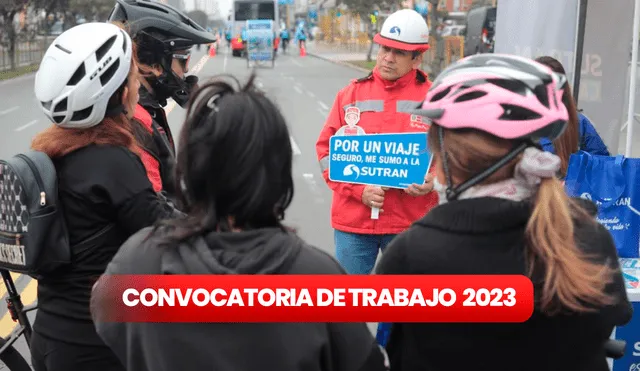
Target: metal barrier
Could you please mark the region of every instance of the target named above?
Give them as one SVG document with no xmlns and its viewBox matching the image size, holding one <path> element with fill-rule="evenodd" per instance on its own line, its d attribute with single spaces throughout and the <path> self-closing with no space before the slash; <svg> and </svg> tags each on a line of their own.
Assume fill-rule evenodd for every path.
<svg viewBox="0 0 640 371">
<path fill-rule="evenodd" d="M 32 40 L 26 41 L 16 42 L 15 48 L 14 63 L 12 63 L 10 54 L 7 46 L 0 46 L 0 71 L 5 72 L 20 68 L 39 64 L 50 43 L 53 41 L 54 37 L 38 36 Z"/>
</svg>

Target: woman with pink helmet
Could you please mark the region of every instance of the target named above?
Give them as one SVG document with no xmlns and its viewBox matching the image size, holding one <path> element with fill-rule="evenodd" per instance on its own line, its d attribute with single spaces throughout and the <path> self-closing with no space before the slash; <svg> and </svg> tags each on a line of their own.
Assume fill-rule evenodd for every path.
<svg viewBox="0 0 640 371">
<path fill-rule="evenodd" d="M 389 244 L 377 269 L 377 274 L 520 274 L 529 276 L 534 284 L 535 308 L 528 322 L 513 324 L 393 324 L 387 349 L 393 371 L 482 369 L 499 370 L 608 370 L 604 346 L 614 327 L 629 322 L 632 312 L 619 269 L 616 249 L 607 230 L 595 221 L 595 204 L 567 197 L 557 176 L 561 160 L 554 154 L 542 151 L 536 143 L 543 137 L 554 139 L 563 132 L 569 116 L 561 98 L 567 83 L 565 77 L 532 60 L 508 55 L 478 54 L 461 60 L 443 71 L 434 82 L 421 108 L 415 112 L 431 120 L 429 143 L 437 173 L 435 184 L 441 203 Z"/>
</svg>

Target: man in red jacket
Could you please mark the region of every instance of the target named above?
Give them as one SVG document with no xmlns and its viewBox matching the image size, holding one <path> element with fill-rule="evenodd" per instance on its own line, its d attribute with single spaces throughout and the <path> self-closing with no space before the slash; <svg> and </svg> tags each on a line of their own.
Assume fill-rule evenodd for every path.
<svg viewBox="0 0 640 371">
<path fill-rule="evenodd" d="M 433 176 L 427 175 L 424 184 L 415 184 L 404 190 L 334 182 L 328 179 L 329 149 L 330 136 L 337 135 L 378 134 L 428 131 L 428 124 L 419 117 L 409 113 L 422 103 L 431 84 L 423 71 L 419 70 L 424 53 L 429 47 L 429 36 L 428 27 L 422 16 L 413 10 L 403 9 L 389 16 L 373 40 L 380 45 L 376 66 L 369 76 L 353 81 L 338 93 L 330 114 L 316 144 L 317 155 L 326 181 L 333 192 L 331 219 L 335 234 L 336 254 L 338 259 L 349 274 L 369 274 L 374 267 L 379 251 L 383 250 L 396 234 L 400 233 L 438 204 L 438 195 L 433 191 Z M 380 208 L 379 219 L 371 219 L 371 208 Z"/>
</svg>

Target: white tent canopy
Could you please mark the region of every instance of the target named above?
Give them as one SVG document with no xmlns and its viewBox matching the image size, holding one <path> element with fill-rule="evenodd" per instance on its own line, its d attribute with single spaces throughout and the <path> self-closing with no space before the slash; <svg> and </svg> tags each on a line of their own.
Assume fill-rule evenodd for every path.
<svg viewBox="0 0 640 371">
<path fill-rule="evenodd" d="M 592 122 L 613 154 L 618 153 L 621 130 L 626 127 L 626 141 L 623 153 L 630 158 L 633 153 L 637 63 L 629 63 L 630 53 L 632 61 L 637 61 L 640 12 L 640 0 L 563 0 L 560 7 L 558 0 L 499 0 L 496 30 L 496 53 L 508 53 L 534 58 L 543 55 L 550 55 L 562 62 L 569 78 L 577 86 L 578 106 Z M 635 3 L 635 11 L 633 17 L 630 11 Z M 575 75 L 576 67 L 582 72 Z M 627 99 L 629 103 L 625 110 Z"/>
</svg>

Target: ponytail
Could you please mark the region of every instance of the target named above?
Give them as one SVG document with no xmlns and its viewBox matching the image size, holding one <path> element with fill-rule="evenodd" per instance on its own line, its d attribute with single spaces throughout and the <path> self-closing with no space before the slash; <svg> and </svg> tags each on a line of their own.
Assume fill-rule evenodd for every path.
<svg viewBox="0 0 640 371">
<path fill-rule="evenodd" d="M 594 311 L 593 306 L 611 305 L 615 300 L 604 291 L 612 279 L 612 270 L 606 265 L 595 263 L 584 253 L 579 248 L 574 236 L 574 218 L 578 217 L 585 220 L 593 219 L 584 211 L 566 196 L 559 180 L 551 178 L 542 180 L 535 201 L 534 209 L 526 229 L 526 236 L 528 243 L 528 264 L 529 274 L 531 278 L 535 268 L 544 267 L 543 287 L 540 299 L 540 308 L 548 313 L 558 312 L 563 307 L 576 312 L 585 312 Z"/>
</svg>

